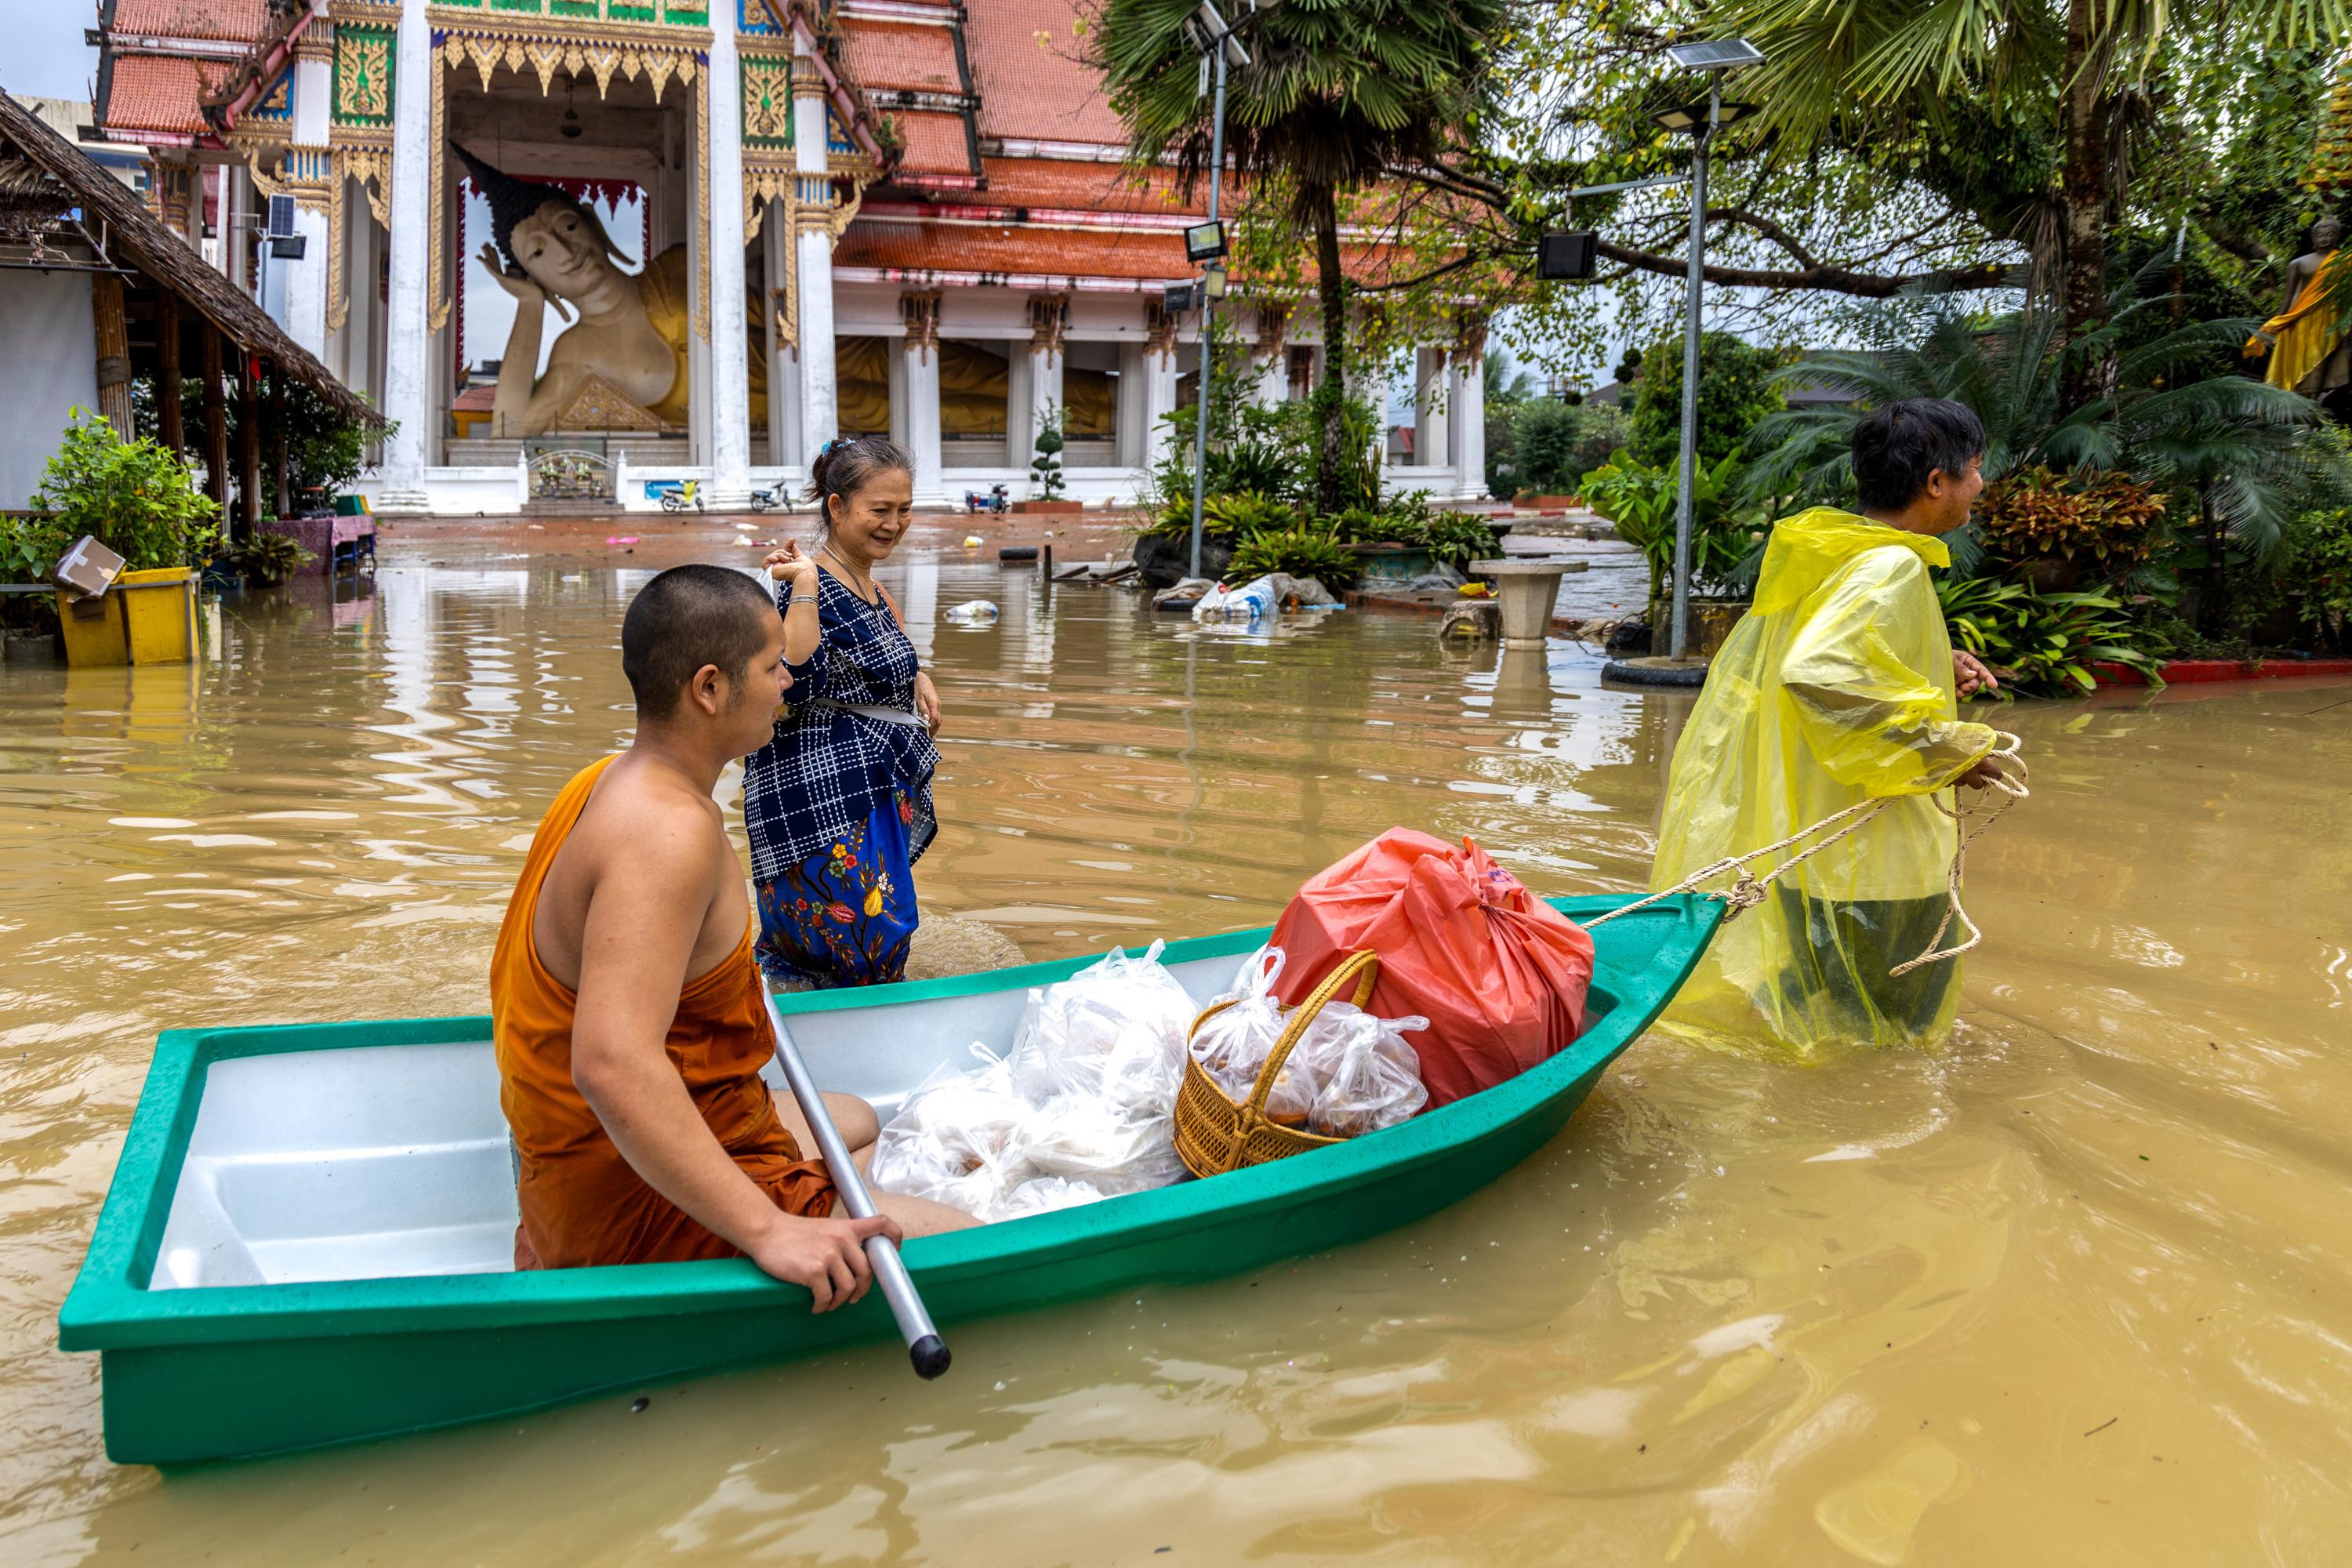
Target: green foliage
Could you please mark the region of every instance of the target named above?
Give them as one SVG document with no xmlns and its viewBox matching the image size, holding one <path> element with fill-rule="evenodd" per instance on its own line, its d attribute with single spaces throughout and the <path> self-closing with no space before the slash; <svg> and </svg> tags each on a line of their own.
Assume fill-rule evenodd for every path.
<svg viewBox="0 0 2352 1568">
<path fill-rule="evenodd" d="M 1654 602 L 1671 591 L 1679 482 L 1675 467 L 1643 465 L 1622 452 L 1600 468 L 1582 476 L 1580 489 L 1588 505 L 1614 524 L 1620 538 L 1642 550 L 1650 571 L 1650 599 Z M 1711 466 L 1695 468 L 1691 568 L 1693 584 L 1723 591 L 1736 585 L 1755 542 L 1754 515 L 1735 504 L 1740 489 L 1738 458 L 1727 455 Z"/>
<path fill-rule="evenodd" d="M 1258 532 L 1293 530 L 1304 526 L 1298 512 L 1289 502 L 1254 492 L 1243 491 L 1205 496 L 1202 505 L 1203 534 L 1239 539 Z M 1146 532 L 1161 537 L 1189 537 L 1192 517 L 1189 493 L 1167 502 Z"/>
<path fill-rule="evenodd" d="M 0 514 L 0 581 L 20 583 L 46 581 L 77 535 L 54 518 L 40 515 L 24 516 Z"/>
<path fill-rule="evenodd" d="M 2162 686 L 2158 660 L 2143 647 L 2120 600 L 2101 592 L 2038 593 L 2022 584 L 1943 576 L 1937 585 L 1952 643 L 1982 658 L 2001 679 L 2003 700 L 2013 696 L 2061 697 L 2086 694 L 2097 684 L 2093 663 L 2114 663 L 2139 670 L 2154 686 Z"/>
<path fill-rule="evenodd" d="M 1514 438 L 1515 471 L 1509 474 L 1510 489 L 1489 485 L 1496 495 L 1574 493 L 1583 475 L 1603 465 L 1613 452 L 1627 445 L 1630 436 L 1629 422 L 1619 407 L 1590 402 L 1570 405 L 1549 399 L 1528 404 L 1518 411 Z"/>
<path fill-rule="evenodd" d="M 87 532 L 124 557 L 127 571 L 188 566 L 203 562 L 216 538 L 217 505 L 195 489 L 187 468 L 168 450 L 150 440 L 122 441 L 108 421 L 76 406 L 59 448 L 48 460 L 42 484 L 31 496 L 31 509 L 51 512 L 63 537 L 59 548 Z M 41 575 L 55 565 L 53 555 Z"/>
<path fill-rule="evenodd" d="M 1065 445 L 1060 405 L 1049 402 L 1037 412 L 1038 427 L 1034 442 L 1034 457 L 1030 466 L 1035 499 L 1051 500 L 1060 496 L 1065 489 L 1061 456 Z"/>
<path fill-rule="evenodd" d="M 317 559 L 293 538 L 278 534 L 257 531 L 235 545 L 226 555 L 226 560 L 251 583 L 261 586 L 282 583 L 289 575 Z"/>
<path fill-rule="evenodd" d="M 1484 403 L 1491 421 L 1496 410 L 1514 408 L 1538 396 L 1537 384 L 1528 370 L 1516 365 L 1510 354 L 1497 347 L 1484 356 L 1482 363 Z"/>
<path fill-rule="evenodd" d="M 1759 421 L 1785 408 L 1785 396 L 1775 377 L 1786 356 L 1754 347 L 1731 333 L 1709 332 L 1702 334 L 1696 449 L 1700 465 L 1711 465 L 1741 450 Z M 1659 466 L 1678 460 L 1684 357 L 1679 339 L 1663 341 L 1645 353 L 1631 413 L 1625 447 L 1639 461 Z"/>
<path fill-rule="evenodd" d="M 1489 558 L 1497 552 L 1496 534 L 1483 519 L 1458 511 L 1445 511 L 1427 523 L 1421 542 L 1436 561 L 1465 571 L 1470 561 Z"/>
<path fill-rule="evenodd" d="M 2289 531 L 2286 553 L 2294 567 L 2298 617 L 2306 625 L 2324 626 L 2341 642 L 2345 636 L 2347 620 L 2352 620 L 2352 507 L 2305 513 Z"/>
<path fill-rule="evenodd" d="M 1229 581 L 1244 582 L 1273 573 L 1286 573 L 1295 577 L 1315 577 L 1330 590 L 1353 584 L 1360 571 L 1353 552 L 1328 533 L 1303 528 L 1259 532 L 1244 537 L 1236 548 L 1227 574 Z"/>
</svg>

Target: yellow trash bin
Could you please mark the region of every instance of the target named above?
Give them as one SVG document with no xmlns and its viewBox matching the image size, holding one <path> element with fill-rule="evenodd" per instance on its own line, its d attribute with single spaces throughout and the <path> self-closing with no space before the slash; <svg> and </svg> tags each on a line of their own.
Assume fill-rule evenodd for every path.
<svg viewBox="0 0 2352 1568">
<path fill-rule="evenodd" d="M 196 571 L 183 567 L 121 573 L 107 594 L 91 600 L 58 593 L 58 606 L 69 666 L 84 668 L 188 662 L 197 658 Z"/>
</svg>

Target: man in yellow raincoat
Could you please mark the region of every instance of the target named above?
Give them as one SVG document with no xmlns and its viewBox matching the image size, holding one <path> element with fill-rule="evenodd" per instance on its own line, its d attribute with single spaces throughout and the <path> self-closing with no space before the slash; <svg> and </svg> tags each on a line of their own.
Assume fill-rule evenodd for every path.
<svg viewBox="0 0 2352 1568">
<path fill-rule="evenodd" d="M 1954 784 L 1979 787 L 2000 774 L 1991 729 L 1958 721 L 1956 694 L 1994 688 L 1990 671 L 1951 646 L 1927 568 L 1950 563 L 1940 536 L 1961 527 L 1982 484 L 1983 426 L 1969 408 L 1945 399 L 1896 401 L 1865 416 L 1852 439 L 1860 513 L 1820 507 L 1778 521 L 1769 539 L 1752 607 L 1717 656 L 1673 761 L 1652 888 L 1669 888 L 1711 862 L 1763 847 L 1866 798 L 1891 801 L 1858 830 L 1790 870 L 1763 903 L 1724 927 L 1661 1023 L 1670 1033 L 1751 1047 L 1767 1041 L 1805 1058 L 1832 1046 L 1933 1043 L 1948 1033 L 1958 999 L 1957 961 L 1937 962 L 1894 979 L 1887 971 L 1927 950 L 1944 913 L 1958 825 L 1943 807 Z"/>
</svg>

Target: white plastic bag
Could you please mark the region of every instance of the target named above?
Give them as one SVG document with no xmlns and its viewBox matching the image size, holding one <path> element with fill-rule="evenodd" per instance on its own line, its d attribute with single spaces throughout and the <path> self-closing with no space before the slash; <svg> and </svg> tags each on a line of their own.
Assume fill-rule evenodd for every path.
<svg viewBox="0 0 2352 1568">
<path fill-rule="evenodd" d="M 1269 945 L 1250 955 L 1237 974 L 1234 989 L 1213 1001 L 1212 1009 L 1192 1030 L 1191 1051 L 1228 1097 L 1239 1104 L 1248 1101 L 1266 1059 L 1285 1028 L 1285 1016 L 1272 991 L 1285 963 L 1284 952 Z M 1265 1108 L 1269 1120 L 1286 1126 L 1305 1126 L 1316 1090 L 1308 1065 L 1295 1049 L 1276 1078 Z"/>
<path fill-rule="evenodd" d="M 1158 959 L 1165 944 L 1156 941 L 1147 952 L 1132 958 L 1118 948 L 1099 962 L 1068 979 L 1032 991 L 1009 1059 L 1013 1085 L 1033 1107 L 1065 1093 L 1097 1093 L 1125 1110 L 1170 1115 L 1181 1083 L 1185 1036 L 1195 1014 L 1192 997 Z"/>
<path fill-rule="evenodd" d="M 1403 1034 L 1429 1027 L 1429 1019 L 1414 1016 L 1385 1020 L 1341 1000 L 1326 1003 L 1292 1052 L 1293 1063 L 1303 1058 L 1315 1083 L 1307 1130 L 1326 1137 L 1349 1138 L 1402 1123 L 1427 1103 L 1428 1092 L 1420 1077 L 1418 1057 Z"/>
<path fill-rule="evenodd" d="M 1109 1195 L 1087 1181 L 1054 1176 L 1043 1176 L 1030 1179 L 1013 1190 L 988 1217 L 992 1220 L 1015 1218 L 1033 1214 L 1050 1212 L 1100 1201 Z"/>
<path fill-rule="evenodd" d="M 1147 1190 L 1172 1184 L 1184 1173 L 1174 1149 L 1172 1110 L 1139 1113 L 1122 1110 L 1100 1095 L 1080 1092 L 1057 1095 L 1034 1108 L 1013 1148 L 1023 1164 L 1045 1175 L 1082 1178 L 1106 1195 Z"/>
</svg>

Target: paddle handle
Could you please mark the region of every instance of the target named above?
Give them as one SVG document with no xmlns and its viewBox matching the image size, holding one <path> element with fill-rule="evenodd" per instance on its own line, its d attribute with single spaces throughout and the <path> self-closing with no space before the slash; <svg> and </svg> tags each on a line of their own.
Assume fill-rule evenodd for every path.
<svg viewBox="0 0 2352 1568">
<path fill-rule="evenodd" d="M 774 1036 L 776 1055 L 792 1092 L 803 1111 L 845 1207 L 853 1218 L 870 1218 L 878 1211 L 795 1045 L 772 995 L 762 980 L 758 985 Z M 895 1245 L 885 1236 L 868 1237 L 864 1243 L 872 1271 L 908 1349 L 914 1370 L 924 1379 L 935 1379 L 948 1370 L 950 1357 Z"/>
</svg>

